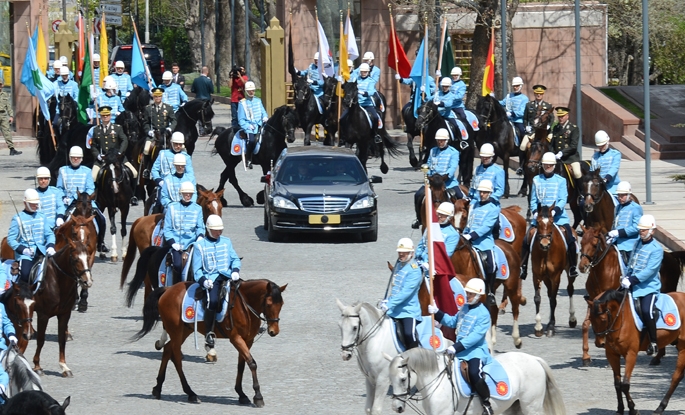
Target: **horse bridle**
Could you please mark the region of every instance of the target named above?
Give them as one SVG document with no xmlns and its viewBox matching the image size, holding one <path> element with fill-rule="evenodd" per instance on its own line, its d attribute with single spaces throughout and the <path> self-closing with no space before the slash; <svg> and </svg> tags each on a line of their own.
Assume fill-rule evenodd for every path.
<svg viewBox="0 0 685 415">
<path fill-rule="evenodd" d="M 182 109 L 184 114 L 189 118 L 195 122 L 196 122 L 201 119 L 203 127 L 206 125 L 205 114 L 205 109 L 209 102 L 210 101 L 204 101 L 202 105 L 198 111 L 199 116 L 197 118 L 193 119 L 188 113 L 185 108 L 185 105 L 180 107 L 180 109 Z"/>
<path fill-rule="evenodd" d="M 266 316 L 265 311 L 263 318 L 260 313 L 257 313 L 255 309 L 246 302 L 242 294 L 238 289 L 240 287 L 236 287 L 236 291 L 240 297 L 242 302 L 251 313 L 262 321 L 268 323 L 278 323 L 280 320 L 280 318 L 271 319 Z M 263 309 L 266 310 L 266 299 L 271 295 L 265 295 L 263 302 Z"/>
<path fill-rule="evenodd" d="M 593 178 L 590 182 L 594 182 L 597 181 L 597 185 L 599 188 L 599 197 L 596 198 L 594 194 L 588 193 L 583 193 L 583 192 L 579 190 L 580 195 L 583 199 L 589 196 L 592 197 L 593 203 L 592 201 L 592 206 L 596 205 L 602 200 L 603 196 L 607 193 L 606 188 L 604 185 L 604 183 L 601 179 L 597 178 Z"/>
<path fill-rule="evenodd" d="M 605 336 L 608 334 L 618 331 L 622 328 L 623 321 L 622 319 L 621 326 L 616 329 L 612 329 L 618 319 L 618 315 L 620 315 L 626 299 L 628 297 L 628 293 L 624 293 L 623 299 L 622 299 L 617 313 L 617 317 L 611 320 L 612 315 L 610 310 L 608 307 L 603 313 L 595 314 L 599 316 L 603 314 L 607 314 L 607 320 L 610 321 L 609 327 L 605 330 L 601 332 L 597 332 L 593 326 L 593 333 L 597 336 Z M 593 307 L 599 305 L 598 299 L 594 301 Z"/>
<path fill-rule="evenodd" d="M 387 313 L 383 313 L 379 319 L 374 323 L 366 334 L 360 339 L 361 328 L 363 327 L 360 316 L 359 314 L 349 315 L 344 317 L 351 318 L 355 318 L 359 319 L 359 328 L 356 335 L 354 342 L 347 345 L 341 345 L 341 350 L 351 352 L 356 348 L 375 334 L 381 327 Z"/>
<path fill-rule="evenodd" d="M 604 258 L 607 254 L 611 248 L 610 244 L 606 243 L 606 248 L 600 253 L 599 241 L 595 246 L 595 250 L 592 257 L 591 257 L 583 252 L 582 251 L 580 255 L 581 259 L 586 257 L 590 262 L 589 267 L 592 268 L 600 263 Z M 601 233 L 597 238 L 602 238 Z"/>
<path fill-rule="evenodd" d="M 89 272 L 91 272 L 91 268 L 86 268 L 78 272 L 77 274 L 73 275 L 65 271 L 59 266 L 57 262 L 54 258 L 54 256 L 50 256 L 49 259 L 56 268 L 59 271 L 63 274 L 68 276 L 75 280 L 79 284 L 85 287 L 87 283 L 80 278 L 83 275 Z M 75 263 L 74 259 L 70 255 L 70 265 Z"/>
<path fill-rule="evenodd" d="M 433 388 L 431 392 L 425 396 L 421 397 L 416 397 L 421 391 L 429 389 L 435 384 L 439 383 L 445 375 L 448 377 L 452 388 L 453 410 L 456 414 L 457 404 L 455 397 L 456 390 L 454 382 L 452 382 L 452 372 L 451 368 L 452 364 L 452 359 L 444 355 L 445 368 L 432 380 L 425 385 L 420 389 L 416 388 L 414 393 L 411 392 L 411 376 L 412 370 L 408 368 L 407 362 L 397 367 L 400 368 L 406 368 L 407 372 L 407 388 L 403 393 L 395 394 L 393 389 L 392 399 L 396 399 L 408 405 L 418 413 L 422 414 L 417 405 L 410 401 L 417 401 L 417 402 L 428 399 L 436 392 L 437 388 Z M 468 405 L 465 412 L 468 410 Z"/>
<path fill-rule="evenodd" d="M 422 114 L 421 115 L 420 113 L 418 117 L 417 116 L 416 123 L 418 129 L 418 125 L 422 124 L 426 126 L 436 118 L 439 114 L 439 112 L 430 107 L 426 105 L 425 108 L 428 108 L 429 112 L 429 114 L 433 115 L 429 117 Z M 421 119 L 425 119 L 425 121 L 421 122 L 420 121 Z"/>
</svg>

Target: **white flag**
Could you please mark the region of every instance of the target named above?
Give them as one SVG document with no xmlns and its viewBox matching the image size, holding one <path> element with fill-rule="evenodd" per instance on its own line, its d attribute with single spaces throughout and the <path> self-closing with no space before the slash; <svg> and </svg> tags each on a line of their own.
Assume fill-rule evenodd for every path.
<svg viewBox="0 0 685 415">
<path fill-rule="evenodd" d="M 344 32 L 346 40 L 346 45 L 348 57 L 349 59 L 354 60 L 359 57 L 359 51 L 356 42 L 356 40 L 353 29 L 349 14 L 348 14 L 346 19 L 346 23 L 344 28 Z"/>
<path fill-rule="evenodd" d="M 334 76 L 333 61 L 329 45 L 322 26 L 317 19 L 319 42 L 319 63 L 318 67 L 322 80 L 324 76 Z"/>
</svg>

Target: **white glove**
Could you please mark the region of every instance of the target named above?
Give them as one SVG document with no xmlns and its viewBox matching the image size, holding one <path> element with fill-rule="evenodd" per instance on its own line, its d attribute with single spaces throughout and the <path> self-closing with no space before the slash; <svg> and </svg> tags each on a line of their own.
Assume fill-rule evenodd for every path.
<svg viewBox="0 0 685 415">
<path fill-rule="evenodd" d="M 613 238 L 617 238 L 619 235 L 619 234 L 618 230 L 610 230 L 612 231 L 608 232 L 607 236 L 613 239 Z"/>
<path fill-rule="evenodd" d="M 432 304 L 428 304 L 428 311 L 430 314 L 434 314 L 438 312 L 439 310 L 436 306 Z"/>
<path fill-rule="evenodd" d="M 56 227 L 57 227 L 61 226 L 64 222 L 64 219 L 60 218 L 57 218 L 55 223 Z"/>
<path fill-rule="evenodd" d="M 425 86 L 423 85 L 420 86 L 420 90 L 423 94 L 425 91 Z"/>
<path fill-rule="evenodd" d="M 510 117 L 512 116 L 512 112 L 511 111 L 507 111 L 506 113 L 507 117 L 511 118 Z"/>
<path fill-rule="evenodd" d="M 555 212 L 554 210 L 550 210 L 550 214 L 552 218 L 555 216 Z"/>
<path fill-rule="evenodd" d="M 103 156 L 102 154 L 98 154 L 97 159 L 99 161 L 103 161 Z"/>
<path fill-rule="evenodd" d="M 171 133 L 172 131 L 173 130 L 169 127 L 167 127 L 166 130 L 167 131 Z"/>
<path fill-rule="evenodd" d="M 179 243 L 176 243 L 172 244 L 172 249 L 176 250 L 177 251 L 181 251 L 181 245 Z"/>
<path fill-rule="evenodd" d="M 10 335 L 9 338 L 10 345 L 14 347 L 15 346 L 17 345 L 18 341 L 17 337 L 13 335 Z"/>
<path fill-rule="evenodd" d="M 555 158 L 556 156 L 556 159 L 561 159 L 562 155 L 563 155 L 561 151 L 560 150 L 557 154 L 556 152 Z"/>
<path fill-rule="evenodd" d="M 378 307 L 382 312 L 386 312 L 388 310 L 387 301 L 388 300 L 383 300 L 379 303 L 379 307 Z"/>
<path fill-rule="evenodd" d="M 440 77 L 441 76 L 441 72 L 440 70 L 436 70 L 435 75 L 436 77 Z"/>
<path fill-rule="evenodd" d="M 339 74 L 336 78 L 336 80 L 340 83 L 344 82 L 343 81 L 343 77 L 340 75 Z"/>
<path fill-rule="evenodd" d="M 436 106 L 440 104 L 440 100 L 437 98 L 436 97 L 433 101 L 433 102 Z"/>
<path fill-rule="evenodd" d="M 626 289 L 630 288 L 631 283 L 628 277 L 623 277 L 620 283 L 622 287 Z"/>
<path fill-rule="evenodd" d="M 240 278 L 239 273 L 234 271 L 234 272 L 231 273 L 231 279 L 234 281 L 238 281 Z"/>
<path fill-rule="evenodd" d="M 310 83 L 310 86 L 313 82 L 313 80 L 312 79 L 308 79 L 307 81 L 309 85 Z"/>
<path fill-rule="evenodd" d="M 151 130 L 148 132 L 148 136 L 150 137 L 154 137 L 154 132 L 155 131 Z"/>
<path fill-rule="evenodd" d="M 395 74 L 395 79 L 399 81 L 400 79 L 401 81 L 401 76 L 399 74 Z"/>
<path fill-rule="evenodd" d="M 52 247 L 48 247 L 46 251 L 47 256 L 51 257 L 51 256 L 55 255 L 56 252 L 54 248 Z"/>
<path fill-rule="evenodd" d="M 22 252 L 23 255 L 28 256 L 33 256 L 34 252 L 33 249 L 29 248 L 24 248 L 24 250 Z"/>
<path fill-rule="evenodd" d="M 463 237 L 465 239 L 468 241 L 472 240 L 471 239 L 471 235 L 467 233 L 468 234 L 464 234 Z"/>
<path fill-rule="evenodd" d="M 429 264 L 424 262 L 425 263 L 421 263 L 420 266 L 426 271 L 430 270 L 429 269 Z"/>
<path fill-rule="evenodd" d="M 449 346 L 445 351 L 445 352 L 447 355 L 454 356 L 456 353 L 456 349 L 455 351 L 454 346 Z"/>
<path fill-rule="evenodd" d="M 533 130 L 531 126 L 526 126 L 526 128 L 525 129 L 528 134 L 532 133 Z"/>
<path fill-rule="evenodd" d="M 263 117 L 262 121 L 265 122 L 269 121 L 268 120 L 268 117 Z"/>
<path fill-rule="evenodd" d="M 124 95 L 127 97 L 129 97 L 130 93 L 131 92 L 128 92 Z"/>
<path fill-rule="evenodd" d="M 203 284 L 204 288 L 208 290 L 211 290 L 213 286 L 213 281 L 206 278 Z"/>
<path fill-rule="evenodd" d="M 538 215 L 538 214 L 536 211 L 534 214 L 533 212 L 532 219 L 535 220 L 536 220 Z"/>
<path fill-rule="evenodd" d="M 63 197 L 63 203 L 67 206 L 71 204 L 71 199 L 68 197 Z"/>
</svg>

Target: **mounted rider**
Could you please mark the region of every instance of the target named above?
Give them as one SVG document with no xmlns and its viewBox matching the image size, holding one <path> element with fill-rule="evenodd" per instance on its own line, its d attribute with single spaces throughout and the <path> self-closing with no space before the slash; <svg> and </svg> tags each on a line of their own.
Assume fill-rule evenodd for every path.
<svg viewBox="0 0 685 415">
<path fill-rule="evenodd" d="M 395 264 L 390 283 L 386 292 L 387 297 L 380 302 L 379 308 L 396 322 L 402 330 L 404 346 L 407 350 L 419 346 L 419 341 L 416 334 L 416 324 L 422 321 L 421 310 L 418 293 L 423 280 L 421 269 L 414 258 L 414 247 L 411 238 L 401 238 L 397 246 L 398 259 Z"/>
<path fill-rule="evenodd" d="M 65 215 L 65 207 L 63 201 L 64 194 L 61 190 L 53 186 L 48 186 L 51 179 L 50 170 L 46 167 L 39 167 L 36 172 L 37 185 L 36 190 L 40 199 L 40 212 L 44 214 L 48 222 L 49 226 L 53 229 L 60 226 L 64 223 Z"/>
<path fill-rule="evenodd" d="M 55 123 L 60 113 L 60 105 L 62 98 L 68 95 L 76 102 L 78 102 L 79 88 L 77 83 L 69 78 L 70 71 L 65 65 L 60 68 L 60 78 L 54 82 L 55 90 L 54 95 L 56 99 L 57 103 L 55 117 L 53 120 L 53 124 Z"/>
<path fill-rule="evenodd" d="M 556 115 L 559 121 L 552 129 L 552 141 L 551 139 L 552 150 L 557 160 L 570 167 L 574 181 L 576 181 L 582 177 L 582 172 L 580 164 L 580 156 L 578 152 L 578 142 L 580 137 L 580 133 L 577 126 L 569 122 L 569 109 L 566 107 L 556 107 Z"/>
<path fill-rule="evenodd" d="M 81 165 L 83 158 L 83 151 L 81 147 L 73 146 L 69 152 L 69 164 L 60 168 L 58 172 L 56 187 L 62 191 L 64 195 L 63 201 L 69 215 L 70 214 L 78 192 L 92 195 L 95 189 L 92 172 L 90 168 Z M 98 251 L 105 253 L 110 252 L 104 241 L 106 226 L 106 221 L 104 216 L 94 200 L 91 202 L 93 209 L 93 213 L 98 226 L 98 243 L 97 247 Z"/>
<path fill-rule="evenodd" d="M 464 97 L 466 93 L 466 85 L 464 81 L 460 79 L 462 75 L 462 71 L 460 67 L 453 67 L 450 74 L 452 83 L 450 89 L 454 96 L 454 99 L 452 109 L 458 118 L 464 123 L 468 123 L 465 112 L 464 111 L 465 107 L 464 102 Z"/>
<path fill-rule="evenodd" d="M 557 160 L 553 153 L 547 152 L 543 156 L 541 161 L 543 172 L 534 178 L 531 191 L 530 209 L 532 213 L 531 225 L 523 244 L 521 272 L 521 279 L 525 279 L 527 275 L 527 265 L 530 252 L 530 245 L 532 234 L 532 229 L 537 227 L 537 215 L 539 206 L 555 206 L 551 213 L 555 224 L 559 227 L 563 227 L 568 251 L 567 256 L 569 264 L 568 278 L 574 278 L 578 277 L 576 241 L 565 209 L 568 196 L 565 179 L 554 172 Z"/>
<path fill-rule="evenodd" d="M 142 164 L 145 168 L 141 176 L 146 179 L 150 179 L 149 167 L 151 163 L 150 156 L 150 152 L 153 147 L 153 142 L 156 130 L 163 136 L 167 131 L 170 135 L 176 127 L 177 121 L 173 108 L 169 105 L 162 102 L 164 91 L 160 88 L 152 88 L 153 103 L 145 107 L 145 117 L 144 130 L 148 130 L 148 137 L 143 150 L 144 160 Z M 164 139 L 163 147 L 166 147 L 166 139 Z"/>
<path fill-rule="evenodd" d="M 17 347 L 18 340 L 16 336 L 16 333 L 13 322 L 9 318 L 4 304 L 0 302 L 0 321 L 1 329 L 0 336 L 0 353 L 5 353 L 9 349 L 4 337 L 6 337 L 9 342 L 9 346 L 15 348 Z M 10 378 L 4 365 L 0 365 L 0 406 L 3 406 L 6 402 L 9 386 Z"/>
<path fill-rule="evenodd" d="M 445 183 L 445 187 L 449 198 L 463 198 L 464 196 L 455 177 L 459 164 L 459 152 L 455 148 L 448 145 L 449 135 L 447 129 L 441 128 L 436 133 L 435 138 L 437 146 L 430 150 L 427 162 L 428 172 L 428 177 L 436 174 L 443 175 L 447 175 L 448 179 Z M 421 222 L 421 206 L 425 196 L 425 186 L 422 185 L 415 194 L 414 199 L 416 217 L 415 221 L 411 225 L 413 229 L 418 229 Z"/>
<path fill-rule="evenodd" d="M 186 158 L 185 171 L 190 176 L 195 177 L 191 158 L 184 149 L 185 138 L 183 132 L 177 131 L 172 134 L 171 141 L 171 148 L 160 151 L 155 161 L 151 171 L 151 178 L 157 186 L 161 186 L 164 179 L 168 174 L 173 174 L 176 170 L 173 161 L 176 154 L 181 154 Z"/>
<path fill-rule="evenodd" d="M 362 63 L 358 69 L 358 79 L 353 75 L 350 80 L 350 82 L 356 82 L 358 91 L 358 103 L 368 114 L 370 119 L 371 119 L 372 131 L 375 143 L 381 143 L 382 139 L 377 130 L 383 128 L 383 124 L 382 119 L 377 111 L 373 98 L 373 96 L 377 93 L 376 88 L 377 81 L 370 76 L 370 66 L 366 63 Z M 344 122 L 348 112 L 346 109 L 345 112 L 341 117 L 341 122 Z"/>
<path fill-rule="evenodd" d="M 595 135 L 595 143 L 597 150 L 593 155 L 590 167 L 590 171 L 599 171 L 608 191 L 615 200 L 617 193 L 617 186 L 621 181 L 618 176 L 621 160 L 621 153 L 617 150 L 609 147 L 610 137 L 605 131 L 599 130 Z"/>
<path fill-rule="evenodd" d="M 181 197 L 179 201 L 170 202 L 167 207 L 164 219 L 164 229 L 163 233 L 166 246 L 171 249 L 173 266 L 174 271 L 180 275 L 182 268 L 182 256 L 196 240 L 203 238 L 205 233 L 205 226 L 203 216 L 202 208 L 192 200 L 193 196 L 196 192 L 195 185 L 188 181 L 181 183 L 179 193 Z"/>
<path fill-rule="evenodd" d="M 493 184 L 493 189 L 490 198 L 492 202 L 498 205 L 500 204 L 500 198 L 504 195 L 505 181 L 505 174 L 503 169 L 498 165 L 494 163 L 494 158 L 495 154 L 493 144 L 486 143 L 481 146 L 479 155 L 482 163 L 476 167 L 474 175 L 468 195 L 471 205 L 477 203 L 480 199 L 478 191 L 478 187 L 481 180 L 488 180 Z"/>
<path fill-rule="evenodd" d="M 451 123 L 453 128 L 452 129 L 455 140 L 461 140 L 461 132 L 457 123 L 457 119 L 452 109 L 456 104 L 456 96 L 451 90 L 452 82 L 450 78 L 444 77 L 440 82 L 440 89 L 434 97 L 433 102 L 438 108 L 438 111 L 443 118 Z"/>
<path fill-rule="evenodd" d="M 460 237 L 460 235 L 456 228 L 452 225 L 452 219 L 454 215 L 454 204 L 450 202 L 442 202 L 436 210 L 437 217 L 439 222 L 440 229 L 443 239 L 448 257 L 451 257 L 457 247 Z M 415 259 L 425 271 L 428 271 L 427 233 L 425 232 L 416 250 Z"/>
<path fill-rule="evenodd" d="M 435 95 L 436 87 L 435 80 L 431 77 L 427 77 L 429 85 L 429 91 L 425 91 L 425 86 L 423 85 L 420 86 L 417 92 L 417 86 L 413 79 L 409 78 L 402 78 L 399 74 L 395 74 L 395 79 L 400 81 L 402 84 L 411 86 L 411 97 L 410 101 L 405 104 L 402 109 L 403 114 L 408 108 L 414 108 L 414 100 L 421 99 L 423 103 L 427 101 L 428 97 Z M 424 97 L 421 98 L 422 93 Z"/>
<path fill-rule="evenodd" d="M 362 64 L 366 63 L 369 68 L 369 76 L 374 82 L 375 93 L 369 95 L 377 108 L 381 112 L 385 112 L 385 108 L 384 103 L 378 91 L 378 86 L 380 82 L 381 74 L 381 70 L 374 65 L 374 61 L 375 57 L 372 51 L 368 51 L 364 53 L 362 60 Z M 361 76 L 361 64 L 360 67 L 354 70 L 351 77 L 351 80 L 358 80 Z"/>
<path fill-rule="evenodd" d="M 99 107 L 99 114 L 101 118 L 101 124 L 92 127 L 89 131 L 87 138 L 87 142 L 92 142 L 91 149 L 92 154 L 95 161 L 93 166 L 92 173 L 94 182 L 97 183 L 101 168 L 104 164 L 106 155 L 113 149 L 116 149 L 117 153 L 123 156 L 123 165 L 128 171 L 130 180 L 131 188 L 135 189 L 136 185 L 137 171 L 129 161 L 125 158 L 125 152 L 128 145 L 128 138 L 124 132 L 122 127 L 117 124 L 111 122 L 112 114 L 111 107 L 107 106 Z M 138 206 L 138 201 L 137 196 L 133 195 L 130 202 L 132 206 Z"/>
<path fill-rule="evenodd" d="M 183 182 L 190 182 L 195 186 L 197 185 L 194 175 L 189 174 L 186 170 L 186 156 L 180 153 L 174 155 L 173 161 L 175 172 L 164 177 L 160 185 L 160 195 L 158 203 L 162 206 L 162 210 L 166 213 L 168 205 L 172 202 L 177 202 L 181 200 L 180 188 Z M 197 202 L 197 194 L 193 192 L 192 201 Z"/>
<path fill-rule="evenodd" d="M 54 83 L 59 78 L 60 74 L 60 69 L 62 65 L 61 61 L 59 59 L 55 59 L 52 64 L 52 67 L 48 69 L 46 73 L 46 78 L 47 76 L 48 80 Z"/>
<path fill-rule="evenodd" d="M 487 179 L 482 179 L 476 189 L 479 193 L 479 197 L 477 202 L 471 205 L 466 226 L 463 231 L 463 238 L 469 241 L 479 254 L 482 259 L 483 269 L 485 273 L 484 278 L 486 282 L 488 295 L 487 300 L 488 306 L 496 306 L 494 293 L 495 289 L 495 281 L 497 270 L 497 266 L 494 255 L 495 244 L 494 235 L 494 229 L 499 220 L 500 208 L 498 204 L 492 203 L 491 196 L 493 192 L 493 185 L 491 181 Z"/>
<path fill-rule="evenodd" d="M 7 236 L 7 242 L 15 253 L 15 260 L 19 263 L 20 273 L 19 280 L 29 284 L 29 275 L 33 265 L 42 260 L 45 255 L 50 256 L 55 255 L 55 236 L 47 218 L 40 210 L 40 198 L 36 189 L 26 189 L 24 193 L 24 209 L 13 216 Z"/>
<path fill-rule="evenodd" d="M 318 63 L 319 59 L 319 52 L 316 52 L 314 56 L 314 62 L 309 65 L 306 70 L 298 71 L 298 74 L 307 78 L 307 81 L 312 92 L 318 99 L 324 94 L 324 79 L 321 79 Z"/>
<path fill-rule="evenodd" d="M 160 86 L 164 91 L 162 102 L 171 106 L 175 112 L 188 101 L 188 97 L 179 84 L 172 82 L 173 78 L 173 74 L 169 71 L 165 71 L 162 77 L 163 82 Z"/>
<path fill-rule="evenodd" d="M 117 95 L 117 87 L 116 83 L 112 78 L 104 80 L 103 90 L 104 92 L 97 95 L 98 109 L 106 106 L 111 108 L 112 117 L 115 118 L 121 113 L 125 110 L 120 98 Z M 97 117 L 100 118 L 100 114 L 98 113 Z"/>
<path fill-rule="evenodd" d="M 197 241 L 193 252 L 192 265 L 195 278 L 200 286 L 208 293 L 209 299 L 204 316 L 206 339 L 205 349 L 209 350 L 215 347 L 215 338 L 214 329 L 216 313 L 221 310 L 220 294 L 223 284 L 230 279 L 236 283 L 240 278 L 241 261 L 234 249 L 230 239 L 221 235 L 224 227 L 221 217 L 217 215 L 210 215 L 206 222 L 207 237 Z M 227 291 L 226 296 L 230 295 Z"/>
<path fill-rule="evenodd" d="M 632 191 L 630 183 L 626 181 L 621 181 L 617 186 L 617 195 L 619 203 L 615 210 L 614 221 L 612 230 L 608 232 L 607 237 L 611 242 L 616 244 L 621 255 L 623 263 L 627 265 L 634 246 L 639 239 L 639 231 L 637 226 L 640 218 L 643 216 L 643 208 L 631 198 Z"/>
<path fill-rule="evenodd" d="M 500 104 L 505 107 L 507 116 L 512 124 L 513 124 L 519 138 L 523 139 L 525 131 L 523 121 L 524 114 L 526 110 L 526 106 L 529 101 L 528 97 L 524 94 L 522 92 L 523 81 L 521 77 L 514 77 L 512 80 L 512 92 L 507 95 L 504 99 L 500 101 Z"/>
<path fill-rule="evenodd" d="M 123 61 L 116 61 L 115 66 L 115 74 L 110 75 L 115 81 L 118 87 L 117 88 L 119 92 L 119 96 L 122 102 L 128 97 L 133 89 L 133 85 L 129 74 L 124 73 L 125 69 L 125 65 Z"/>
<path fill-rule="evenodd" d="M 534 131 L 535 127 L 533 125 L 534 122 L 539 110 L 546 112 L 551 112 L 553 108 L 551 104 L 543 100 L 544 95 L 547 88 L 543 85 L 538 84 L 533 86 L 533 91 L 535 95 L 535 99 L 527 103 L 523 119 L 523 123 L 526 134 L 521 141 L 520 150 L 524 152 L 527 151 L 529 142 L 534 136 Z M 549 119 L 548 130 L 551 130 L 551 121 Z"/>
<path fill-rule="evenodd" d="M 650 341 L 650 345 L 646 351 L 647 355 L 653 355 L 658 349 L 657 343 L 656 322 L 659 316 L 659 310 L 654 307 L 661 288 L 661 283 L 659 272 L 664 254 L 663 247 L 652 237 L 656 227 L 655 218 L 651 215 L 643 215 L 639 220 L 637 227 L 639 231 L 639 238 L 633 249 L 625 276 L 621 280 L 621 287 L 631 290 L 634 300 L 640 304 L 640 315 Z"/>
<path fill-rule="evenodd" d="M 268 114 L 264 107 L 261 99 L 255 96 L 255 83 L 249 80 L 245 85 L 245 97 L 240 102 L 238 106 L 238 122 L 241 129 L 241 138 L 246 139 L 245 154 L 248 168 L 252 169 L 252 157 L 257 141 L 257 135 L 261 134 L 261 129 L 268 118 Z"/>
</svg>

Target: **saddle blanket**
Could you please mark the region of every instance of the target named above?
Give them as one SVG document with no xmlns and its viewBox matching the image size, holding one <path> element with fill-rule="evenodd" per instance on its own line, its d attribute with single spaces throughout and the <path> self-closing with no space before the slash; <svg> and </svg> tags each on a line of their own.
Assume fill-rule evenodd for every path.
<svg viewBox="0 0 685 415">
<path fill-rule="evenodd" d="M 323 114 L 324 113 L 320 98 L 315 95 L 314 94 L 315 101 L 317 105 L 317 107 L 319 114 Z"/>
<path fill-rule="evenodd" d="M 15 277 L 11 273 L 11 269 L 12 265 L 16 260 L 10 259 L 2 262 L 0 270 L 0 295 L 10 289 L 12 285 L 15 281 Z"/>
<path fill-rule="evenodd" d="M 193 283 L 187 290 L 182 301 L 181 316 L 184 323 L 193 323 L 197 317 L 197 321 L 204 321 L 204 307 L 202 307 L 202 301 L 195 301 L 195 291 L 200 288 L 198 283 Z M 216 314 L 216 322 L 222 322 L 227 314 L 228 304 L 228 294 L 227 294 L 222 304 L 221 312 Z"/>
<path fill-rule="evenodd" d="M 507 400 L 511 398 L 511 390 L 509 377 L 506 371 L 499 361 L 495 359 L 491 359 L 489 363 L 483 367 L 485 378 L 490 391 L 490 397 L 499 400 Z M 454 373 L 459 373 L 454 377 L 458 389 L 462 396 L 468 397 L 476 393 L 471 388 L 462 375 L 460 368 L 460 359 L 454 359 Z"/>
<path fill-rule="evenodd" d="M 625 275 L 626 271 L 626 265 L 623 260 L 623 258 L 620 251 L 616 245 L 612 245 L 612 249 L 616 251 L 621 272 L 620 276 L 621 275 Z"/>
<path fill-rule="evenodd" d="M 151 245 L 154 246 L 162 246 L 163 240 L 163 225 L 164 221 L 162 218 L 156 225 L 153 231 L 151 239 Z"/>
<path fill-rule="evenodd" d="M 467 120 L 471 126 L 474 132 L 475 131 L 479 131 L 479 121 L 476 115 L 470 111 L 465 109 L 464 108 L 464 112 L 466 116 Z"/>
<path fill-rule="evenodd" d="M 366 116 L 367 120 L 369 124 L 369 128 L 373 129 L 373 121 L 369 113 L 364 107 L 360 107 Z M 379 125 L 378 126 L 379 129 L 383 127 L 381 118 L 378 115 L 378 119 L 377 121 Z"/>
<path fill-rule="evenodd" d="M 451 279 L 449 283 L 453 293 L 453 297 L 455 300 L 456 305 L 458 310 L 460 310 L 466 302 L 466 293 L 463 286 L 459 280 L 456 277 Z"/>
<path fill-rule="evenodd" d="M 679 313 L 679 311 L 672 297 L 667 294 L 659 293 L 654 307 L 660 310 L 660 318 L 657 319 L 657 329 L 674 330 L 679 329 L 681 324 Z M 632 293 L 630 293 L 629 301 L 634 321 L 638 331 L 642 331 L 643 327 L 643 323 L 635 309 Z"/>
<path fill-rule="evenodd" d="M 513 227 L 508 219 L 501 213 L 499 215 L 500 231 L 499 238 L 505 241 L 510 243 L 514 241 L 515 237 L 515 233 L 514 232 Z"/>
<path fill-rule="evenodd" d="M 499 246 L 495 245 L 495 247 L 493 250 L 495 263 L 497 268 L 496 279 L 501 280 L 505 280 L 509 277 L 510 273 L 509 267 L 506 255 L 503 251 Z M 473 248 L 472 248 L 476 253 L 476 258 L 478 258 L 478 264 L 481 274 L 481 275 L 485 276 L 484 265 L 480 253 Z"/>
<path fill-rule="evenodd" d="M 432 330 L 431 329 L 431 318 L 424 316 L 423 320 L 416 325 L 416 330 L 419 341 L 422 348 L 433 350 L 431 343 Z M 441 330 L 435 328 L 434 332 L 436 337 L 435 351 L 439 352 L 443 351 L 453 343 L 450 340 L 448 345 Z M 399 354 L 407 350 L 405 347 L 397 338 L 398 329 L 395 320 L 391 319 L 390 318 L 393 336 L 392 336 L 395 347 Z"/>
<path fill-rule="evenodd" d="M 173 266 L 166 266 L 166 255 L 164 260 L 160 263 L 158 274 L 158 286 L 161 287 L 167 286 L 168 287 L 174 285 L 173 278 Z M 182 270 L 181 279 L 183 282 L 187 281 L 192 257 L 193 253 L 194 245 L 192 245 L 187 249 L 188 255 L 188 259 L 185 265 Z M 167 255 L 172 252 L 173 249 L 169 249 Z"/>
<path fill-rule="evenodd" d="M 463 140 L 468 140 L 468 132 L 466 128 L 460 119 L 457 118 L 456 120 L 460 133 L 462 141 Z M 453 140 L 454 139 L 454 135 L 452 135 Z"/>
<path fill-rule="evenodd" d="M 244 130 L 240 130 L 240 131 L 236 133 L 233 137 L 231 148 L 231 155 L 235 156 L 239 156 L 243 154 L 246 141 L 245 139 L 240 138 L 240 132 Z M 255 145 L 254 149 L 253 154 L 258 154 L 261 144 L 261 134 Z"/>
</svg>

